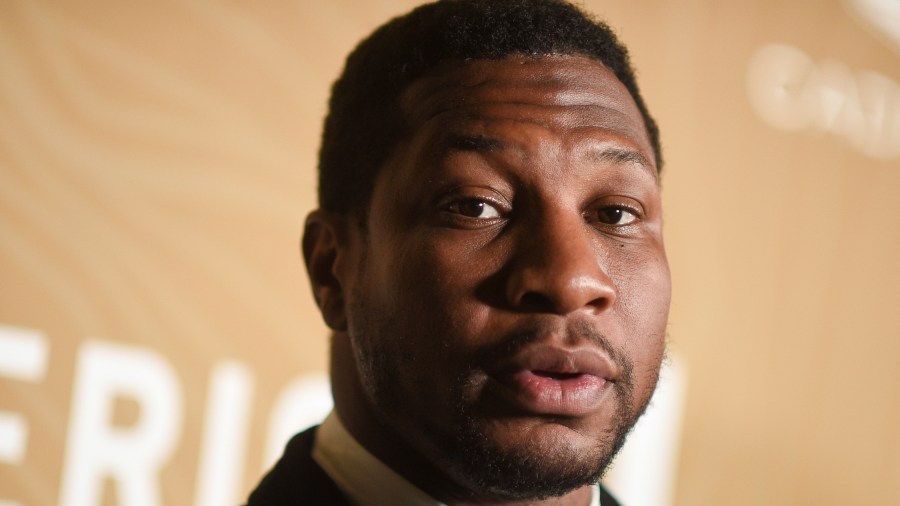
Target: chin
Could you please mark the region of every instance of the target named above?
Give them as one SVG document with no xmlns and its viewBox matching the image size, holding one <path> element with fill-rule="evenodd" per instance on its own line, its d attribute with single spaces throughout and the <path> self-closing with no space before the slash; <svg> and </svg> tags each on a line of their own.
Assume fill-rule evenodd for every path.
<svg viewBox="0 0 900 506">
<path fill-rule="evenodd" d="M 454 435 L 436 439 L 448 468 L 448 473 L 483 500 L 538 500 L 563 495 L 579 488 L 597 483 L 624 442 L 630 425 L 616 419 L 610 428 L 595 436 L 588 436 L 575 430 L 570 426 L 547 417 L 498 420 L 487 421 L 465 416 L 457 425 Z"/>
</svg>

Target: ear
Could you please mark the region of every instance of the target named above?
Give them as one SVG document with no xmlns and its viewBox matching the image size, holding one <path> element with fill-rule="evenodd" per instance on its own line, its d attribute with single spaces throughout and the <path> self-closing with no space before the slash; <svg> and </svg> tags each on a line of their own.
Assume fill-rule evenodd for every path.
<svg viewBox="0 0 900 506">
<path fill-rule="evenodd" d="M 310 213 L 306 220 L 301 246 L 314 297 L 326 324 L 334 331 L 345 331 L 347 327 L 345 288 L 339 267 L 339 262 L 350 253 L 348 220 L 342 216 L 319 209 Z"/>
</svg>

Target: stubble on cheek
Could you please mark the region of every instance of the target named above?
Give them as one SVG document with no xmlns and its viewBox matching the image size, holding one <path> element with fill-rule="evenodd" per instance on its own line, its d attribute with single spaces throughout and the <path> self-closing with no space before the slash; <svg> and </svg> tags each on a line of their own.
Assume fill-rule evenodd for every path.
<svg viewBox="0 0 900 506">
<path fill-rule="evenodd" d="M 477 320 L 447 313 L 447 306 L 436 312 L 433 302 L 406 292 L 404 299 L 422 307 L 389 308 L 382 301 L 369 299 L 359 284 L 350 301 L 349 332 L 364 393 L 384 426 L 393 428 L 397 435 L 471 490 L 481 490 L 487 497 L 529 499 L 559 495 L 598 480 L 623 444 L 637 418 L 643 413 L 656 383 L 663 336 L 641 335 L 633 346 L 615 347 L 587 323 L 567 329 L 580 339 L 589 340 L 606 351 L 621 370 L 621 377 L 611 385 L 612 414 L 579 423 L 513 416 L 499 417 L 496 408 L 482 399 L 490 366 L 544 335 L 539 327 L 506 336 L 492 336 L 478 347 L 463 338 L 476 333 Z M 548 426 L 532 433 L 543 437 L 529 437 L 529 428 L 544 423 Z"/>
<path fill-rule="evenodd" d="M 457 375 L 440 384 L 444 389 L 431 388 L 435 379 L 422 377 L 424 369 L 406 367 L 421 360 L 431 362 L 437 354 L 420 357 L 412 337 L 398 332 L 395 321 L 388 315 L 365 308 L 364 299 L 355 297 L 356 308 L 351 331 L 357 363 L 365 392 L 379 416 L 413 447 L 428 455 L 464 488 L 480 491 L 487 497 L 514 499 L 544 498 L 563 494 L 599 479 L 623 444 L 629 431 L 647 405 L 652 386 L 646 394 L 640 388 L 636 393 L 633 362 L 620 350 L 610 352 L 621 367 L 622 375 L 612 386 L 613 416 L 586 421 L 584 425 L 541 420 L 498 417 L 493 407 L 482 400 L 486 384 L 490 381 L 483 365 L 491 363 L 495 356 L 508 356 L 535 338 L 526 334 L 463 358 L 450 356 L 443 372 L 458 370 Z M 549 425 L 542 429 L 529 433 L 528 426 L 534 427 L 545 423 Z M 641 378 L 642 383 L 652 378 Z"/>
</svg>

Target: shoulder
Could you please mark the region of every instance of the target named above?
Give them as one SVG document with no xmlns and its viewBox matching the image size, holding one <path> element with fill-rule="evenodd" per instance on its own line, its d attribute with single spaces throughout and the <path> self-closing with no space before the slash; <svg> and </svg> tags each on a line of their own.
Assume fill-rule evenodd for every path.
<svg viewBox="0 0 900 506">
<path fill-rule="evenodd" d="M 317 426 L 294 436 L 287 445 L 283 455 L 275 465 L 263 478 L 251 494 L 247 502 L 248 506 L 260 506 L 290 504 L 317 505 L 342 505 L 347 504 L 338 488 L 312 458 L 311 455 Z"/>
</svg>

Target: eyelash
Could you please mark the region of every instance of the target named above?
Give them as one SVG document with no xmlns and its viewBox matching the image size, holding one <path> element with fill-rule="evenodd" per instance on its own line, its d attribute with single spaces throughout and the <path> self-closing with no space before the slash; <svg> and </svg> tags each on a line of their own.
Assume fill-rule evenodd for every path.
<svg viewBox="0 0 900 506">
<path fill-rule="evenodd" d="M 486 225 L 495 223 L 499 220 L 508 216 L 511 210 L 507 206 L 492 199 L 478 196 L 456 198 L 444 204 L 441 209 L 452 219 L 467 225 L 471 225 L 477 223 Z M 612 204 L 597 206 L 590 211 L 585 213 L 585 219 L 596 226 L 612 229 L 620 229 L 636 225 L 644 218 L 640 207 L 621 203 Z M 616 222 L 622 219 L 624 212 L 633 217 L 625 223 L 609 223 L 608 216 L 602 215 L 609 212 L 620 213 L 616 218 Z M 496 215 L 483 217 L 479 216 L 485 211 L 487 207 L 492 208 Z M 478 215 L 467 214 L 464 206 L 475 206 L 467 210 L 477 212 Z"/>
<path fill-rule="evenodd" d="M 495 203 L 481 198 L 472 197 L 455 200 L 445 206 L 445 210 L 467 218 L 484 220 L 500 218 L 502 216 L 502 212 Z M 464 208 L 461 206 L 473 205 L 477 206 L 481 206 L 481 212 L 483 212 L 485 206 L 489 207 L 495 211 L 496 216 L 481 217 L 477 216 L 472 216 L 464 212 Z M 455 207 L 459 209 L 452 209 Z"/>
<path fill-rule="evenodd" d="M 642 214 L 636 207 L 622 204 L 613 204 L 600 207 L 593 213 L 598 221 L 605 226 L 614 227 L 624 227 L 632 225 L 642 219 Z M 610 210 L 627 213 L 634 217 L 633 219 L 626 223 L 618 224 L 620 223 L 606 223 L 600 218 L 600 214 Z"/>
</svg>

